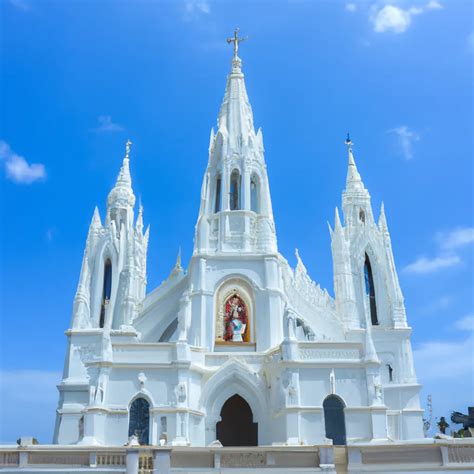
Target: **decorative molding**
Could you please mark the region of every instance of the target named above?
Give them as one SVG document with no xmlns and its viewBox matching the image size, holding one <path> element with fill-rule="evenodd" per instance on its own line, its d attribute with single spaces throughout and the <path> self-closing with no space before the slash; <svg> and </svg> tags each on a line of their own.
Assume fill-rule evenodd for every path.
<svg viewBox="0 0 474 474">
<path fill-rule="evenodd" d="M 299 358 L 304 360 L 315 359 L 334 359 L 338 360 L 343 359 L 360 359 L 360 352 L 356 349 L 330 349 L 308 348 L 299 348 L 298 352 Z"/>
</svg>

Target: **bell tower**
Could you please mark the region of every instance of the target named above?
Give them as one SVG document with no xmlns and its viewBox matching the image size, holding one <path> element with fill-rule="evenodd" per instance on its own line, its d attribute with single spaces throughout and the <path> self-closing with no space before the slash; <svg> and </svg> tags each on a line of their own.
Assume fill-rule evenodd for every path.
<svg viewBox="0 0 474 474">
<path fill-rule="evenodd" d="M 135 196 L 133 192 L 129 166 L 130 140 L 126 145 L 126 153 L 115 185 L 108 195 L 106 220 L 103 226 L 97 207 L 95 208 L 87 239 L 78 288 L 74 302 L 72 328 L 110 328 L 117 329 L 123 326 L 129 326 L 138 313 L 139 306 L 145 296 L 146 282 L 146 256 L 149 234 L 149 229 L 143 234 L 143 210 L 141 206 L 134 228 L 134 214 Z"/>
<path fill-rule="evenodd" d="M 277 249 L 276 237 L 266 165 L 264 159 L 263 135 L 261 129 L 255 132 L 252 109 L 248 98 L 242 70 L 242 61 L 238 56 L 238 45 L 246 38 L 239 38 L 237 29 L 233 37 L 227 40 L 234 45 L 234 52 L 231 71 L 228 77 L 224 98 L 218 116 L 217 132 L 211 131 L 208 164 L 202 185 L 200 210 L 197 224 L 194 253 L 224 253 L 235 252 L 258 253 L 274 253 Z"/>
</svg>

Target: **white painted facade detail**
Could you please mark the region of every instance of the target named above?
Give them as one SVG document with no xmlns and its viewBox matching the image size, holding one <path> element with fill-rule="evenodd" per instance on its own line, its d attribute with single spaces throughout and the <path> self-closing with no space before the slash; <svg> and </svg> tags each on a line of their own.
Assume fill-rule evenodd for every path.
<svg viewBox="0 0 474 474">
<path fill-rule="evenodd" d="M 334 277 L 334 298 L 311 279 L 297 251 L 295 268 L 279 253 L 261 130 L 255 131 L 239 57 L 234 57 L 219 115 L 217 131 L 211 130 L 208 164 L 204 174 L 192 257 L 185 272 L 179 259 L 162 285 L 146 294 L 146 271 L 149 230 L 144 231 L 142 208 L 134 215 L 135 199 L 129 167 L 129 145 L 116 184 L 107 198 L 107 213 L 103 223 L 96 207 L 92 218 L 74 304 L 63 377 L 60 384 L 54 444 L 122 446 L 128 442 L 131 402 L 141 397 L 149 403 L 149 445 L 205 447 L 216 442 L 216 429 L 224 403 L 236 393 L 248 403 L 258 427 L 258 446 L 327 445 L 324 400 L 335 394 L 343 403 L 347 443 L 414 440 L 423 438 L 423 427 L 417 382 L 403 297 L 398 280 L 384 208 L 375 222 L 369 194 L 358 172 L 351 146 L 348 142 L 348 174 L 342 201 L 343 221 L 336 208 L 334 227 L 330 230 Z"/>
</svg>

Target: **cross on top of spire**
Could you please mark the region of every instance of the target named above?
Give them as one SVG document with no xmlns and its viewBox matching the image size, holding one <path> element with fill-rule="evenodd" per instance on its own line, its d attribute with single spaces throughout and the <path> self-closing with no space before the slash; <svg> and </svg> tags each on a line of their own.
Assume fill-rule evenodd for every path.
<svg viewBox="0 0 474 474">
<path fill-rule="evenodd" d="M 129 159 L 129 156 L 131 148 L 132 143 L 129 138 L 128 141 L 126 143 L 126 151 L 125 158 L 128 159 Z"/>
<path fill-rule="evenodd" d="M 234 60 L 238 59 L 238 53 L 239 43 L 240 43 L 248 39 L 248 37 L 239 37 L 238 34 L 240 30 L 241 29 L 237 27 L 234 31 L 234 36 L 231 38 L 227 38 L 227 42 L 228 44 L 233 43 L 234 56 L 233 57 Z"/>
<path fill-rule="evenodd" d="M 353 143 L 350 137 L 350 135 L 348 131 L 347 136 L 345 142 L 346 146 L 350 149 L 352 148 Z"/>
</svg>

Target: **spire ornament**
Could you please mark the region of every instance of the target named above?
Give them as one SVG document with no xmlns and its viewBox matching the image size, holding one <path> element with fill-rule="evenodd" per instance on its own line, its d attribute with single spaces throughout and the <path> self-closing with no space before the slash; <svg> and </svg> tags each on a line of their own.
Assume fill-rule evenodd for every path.
<svg viewBox="0 0 474 474">
<path fill-rule="evenodd" d="M 238 57 L 238 53 L 239 43 L 240 43 L 247 40 L 249 38 L 247 37 L 239 37 L 238 34 L 240 30 L 241 29 L 237 27 L 234 31 L 234 36 L 231 38 L 227 38 L 227 43 L 229 44 L 233 43 L 233 49 L 234 53 L 233 58 L 234 61 L 239 59 Z"/>
<path fill-rule="evenodd" d="M 353 143 L 350 137 L 350 135 L 348 131 L 347 136 L 345 142 L 346 145 L 350 151 L 352 151 L 352 147 Z"/>
<path fill-rule="evenodd" d="M 126 143 L 126 148 L 125 159 L 129 159 L 129 156 L 131 148 L 132 143 L 130 139 L 128 139 Z"/>
</svg>

